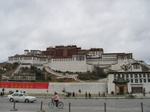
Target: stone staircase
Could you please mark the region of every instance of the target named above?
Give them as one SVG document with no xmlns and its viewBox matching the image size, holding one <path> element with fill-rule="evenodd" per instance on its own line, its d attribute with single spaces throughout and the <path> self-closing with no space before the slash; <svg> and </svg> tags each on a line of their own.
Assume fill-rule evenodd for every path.
<svg viewBox="0 0 150 112">
<path fill-rule="evenodd" d="M 17 68 L 12 74 L 13 77 L 14 75 L 14 74 L 18 73 L 21 67 L 21 63 Z"/>
<path fill-rule="evenodd" d="M 77 78 L 78 74 L 68 74 L 68 73 L 64 75 L 65 74 L 56 72 L 53 70 L 48 66 L 44 66 L 45 70 L 49 73 L 53 74 L 57 76 L 57 78 L 71 78 L 75 80 L 81 82 L 85 82 L 81 80 L 80 80 Z"/>
</svg>

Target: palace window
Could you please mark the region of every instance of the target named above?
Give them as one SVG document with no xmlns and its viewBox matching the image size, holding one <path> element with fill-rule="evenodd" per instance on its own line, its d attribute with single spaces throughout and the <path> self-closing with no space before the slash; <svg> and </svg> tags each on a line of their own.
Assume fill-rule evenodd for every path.
<svg viewBox="0 0 150 112">
<path fill-rule="evenodd" d="M 46 61 L 46 58 L 39 58 L 40 61 Z"/>
<path fill-rule="evenodd" d="M 32 60 L 32 57 L 24 57 L 24 60 Z"/>
<path fill-rule="evenodd" d="M 142 83 L 142 79 L 140 79 L 140 83 Z"/>
<path fill-rule="evenodd" d="M 137 74 L 134 74 L 134 77 L 137 78 L 138 77 Z"/>
<path fill-rule="evenodd" d="M 138 79 L 135 79 L 135 83 L 138 83 Z"/>
<path fill-rule="evenodd" d="M 84 55 L 77 55 L 76 58 L 77 61 L 83 61 L 84 59 Z"/>
<path fill-rule="evenodd" d="M 136 69 L 140 69 L 140 65 L 136 64 L 132 66 L 134 67 L 132 68 Z"/>
<path fill-rule="evenodd" d="M 124 55 L 122 57 L 121 55 L 119 56 L 118 57 L 119 60 L 123 60 L 126 59 Z"/>
</svg>

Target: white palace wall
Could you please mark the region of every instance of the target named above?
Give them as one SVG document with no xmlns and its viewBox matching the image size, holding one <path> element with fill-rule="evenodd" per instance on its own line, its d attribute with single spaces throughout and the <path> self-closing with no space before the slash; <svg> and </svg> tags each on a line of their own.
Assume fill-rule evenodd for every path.
<svg viewBox="0 0 150 112">
<path fill-rule="evenodd" d="M 92 94 L 97 94 L 100 90 L 101 94 L 102 92 L 106 92 L 107 85 L 104 83 L 50 83 L 49 86 L 49 91 L 50 93 L 54 93 L 54 91 L 58 92 L 59 93 L 64 93 L 61 91 L 65 89 L 66 92 L 72 92 L 79 93 L 79 90 L 81 90 L 81 93 L 90 92 Z"/>
<path fill-rule="evenodd" d="M 9 88 L 5 88 L 5 91 L 6 93 L 10 91 L 14 91 L 15 92 L 16 90 L 23 91 L 21 92 L 25 91 L 27 93 L 35 93 L 39 94 L 44 93 L 48 93 L 53 94 L 54 92 L 54 91 L 60 94 L 63 94 L 63 91 L 61 91 L 65 89 L 66 92 L 74 92 L 78 94 L 79 94 L 79 89 L 81 90 L 81 94 L 85 94 L 85 92 L 90 92 L 92 94 L 98 94 L 98 92 L 104 93 L 102 92 L 105 92 L 106 94 L 107 88 L 107 84 L 105 83 L 49 83 L 49 88 L 47 89 L 18 89 L 20 88 L 13 89 Z M 2 91 L 2 88 L 0 88 L 0 91 Z"/>
<path fill-rule="evenodd" d="M 51 69 L 55 70 L 59 70 L 63 72 L 69 71 L 72 72 L 87 72 L 89 68 L 89 70 L 90 70 L 92 66 L 91 64 L 91 66 L 86 64 L 86 60 L 81 61 L 67 60 L 64 61 L 58 60 L 57 61 L 51 60 L 51 62 L 49 66 L 51 67 Z"/>
</svg>

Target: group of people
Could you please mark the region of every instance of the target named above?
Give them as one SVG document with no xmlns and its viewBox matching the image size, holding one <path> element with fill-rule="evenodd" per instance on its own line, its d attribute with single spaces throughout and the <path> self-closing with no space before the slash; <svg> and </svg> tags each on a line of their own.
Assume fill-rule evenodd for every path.
<svg viewBox="0 0 150 112">
<path fill-rule="evenodd" d="M 4 92 L 0 92 L 0 96 L 4 96 Z"/>
<path fill-rule="evenodd" d="M 90 99 L 91 97 L 91 93 L 89 92 L 90 93 L 85 92 L 85 98 L 89 97 Z"/>
<path fill-rule="evenodd" d="M 5 92 L 4 94 L 5 89 L 3 88 L 1 93 L 0 91 L 0 96 L 4 96 Z"/>
<path fill-rule="evenodd" d="M 66 92 L 66 97 L 72 97 L 70 96 L 75 97 L 75 92 L 71 93 L 72 92 Z"/>
<path fill-rule="evenodd" d="M 91 98 L 92 97 L 90 91 L 89 93 L 85 92 L 85 98 L 89 98 L 87 97 Z M 104 91 L 102 95 L 99 91 L 98 95 L 99 97 L 103 96 L 101 97 L 105 97 L 105 93 Z"/>
</svg>

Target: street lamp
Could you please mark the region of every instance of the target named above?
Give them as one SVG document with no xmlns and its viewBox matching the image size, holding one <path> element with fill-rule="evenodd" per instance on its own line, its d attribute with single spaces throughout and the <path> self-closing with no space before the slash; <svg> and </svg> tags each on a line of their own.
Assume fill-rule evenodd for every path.
<svg viewBox="0 0 150 112">
<path fill-rule="evenodd" d="M 0 83 L 2 79 L 2 75 L 0 73 Z"/>
<path fill-rule="evenodd" d="M 1 84 L 2 76 L 0 73 L 0 87 L 1 89 Z M 2 91 L 0 94 L 1 95 L 2 95 Z"/>
<path fill-rule="evenodd" d="M 0 87 L 1 87 L 2 75 L 1 73 L 0 76 Z"/>
</svg>

